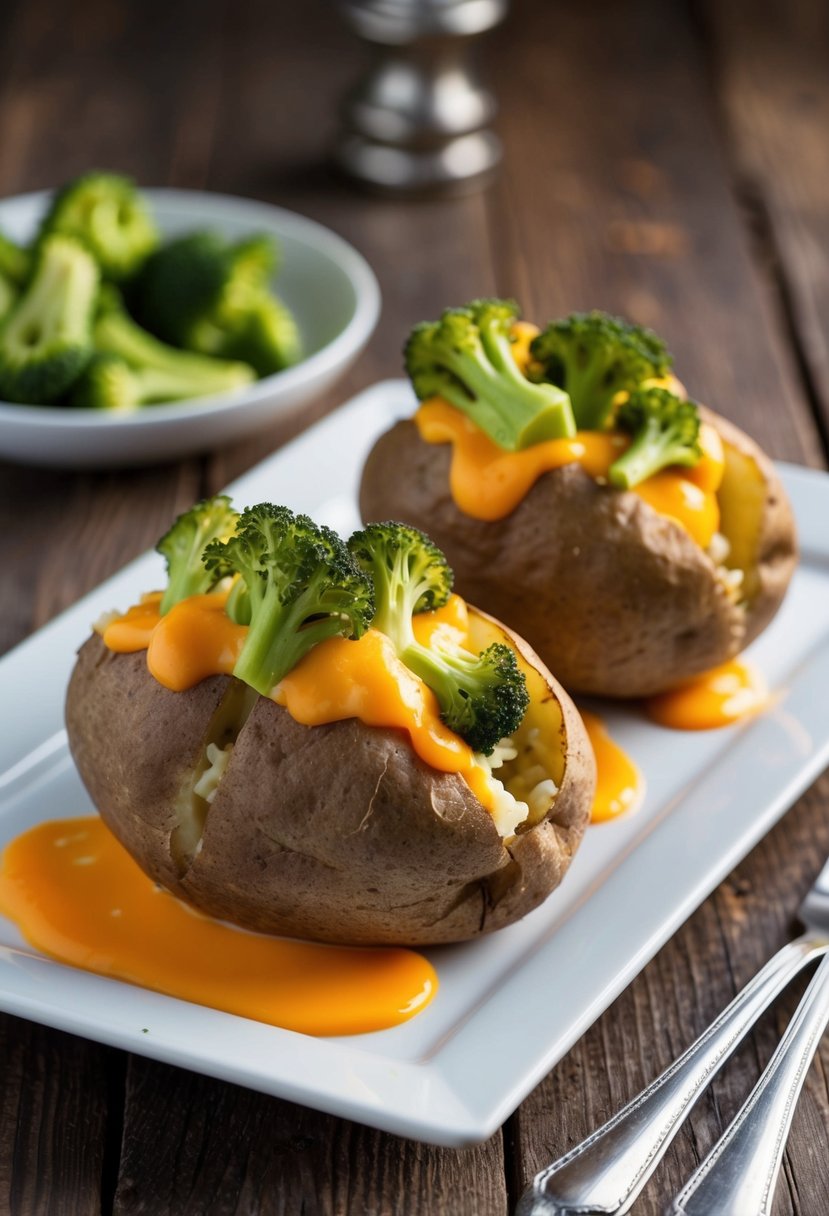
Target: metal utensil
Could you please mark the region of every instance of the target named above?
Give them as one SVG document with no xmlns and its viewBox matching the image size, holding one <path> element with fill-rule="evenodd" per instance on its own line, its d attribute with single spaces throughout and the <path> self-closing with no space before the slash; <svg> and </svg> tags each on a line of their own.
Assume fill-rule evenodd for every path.
<svg viewBox="0 0 829 1216">
<path fill-rule="evenodd" d="M 480 35 L 494 27 L 506 16 L 508 0 L 340 0 L 341 13 L 357 35 L 372 47 L 371 63 L 344 101 L 342 109 L 343 125 L 335 150 L 335 159 L 347 173 L 372 189 L 391 194 L 448 194 L 478 188 L 490 179 L 501 157 L 501 143 L 489 126 L 496 109 L 495 99 L 478 75 L 473 50 Z"/>
<path fill-rule="evenodd" d="M 725 1132 L 679 1193 L 668 1210 L 668 1216 L 741 1216 L 768 1216 L 796 1104 L 809 1066 L 829 1021 L 829 957 L 825 957 L 809 986 L 775 1053 L 749 1097 Z"/>
<path fill-rule="evenodd" d="M 767 1007 L 802 968 L 829 951 L 829 859 L 797 912 L 808 932 L 779 951 L 684 1054 L 607 1123 L 559 1159 L 538 1173 L 517 1206 L 516 1216 L 572 1216 L 576 1213 L 598 1213 L 602 1216 L 619 1216 L 627 1212 L 658 1164 L 698 1097 Z M 689 1214 L 705 1210 L 697 1207 L 687 1209 Z M 726 1211 L 715 1205 L 706 1212 Z"/>
</svg>

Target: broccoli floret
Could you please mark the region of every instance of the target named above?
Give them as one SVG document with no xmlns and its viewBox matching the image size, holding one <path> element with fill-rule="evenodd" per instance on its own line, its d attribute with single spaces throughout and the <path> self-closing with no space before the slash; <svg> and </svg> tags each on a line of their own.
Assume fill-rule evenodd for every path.
<svg viewBox="0 0 829 1216">
<path fill-rule="evenodd" d="M 96 264 L 88 252 L 72 239 L 56 235 L 45 239 L 40 246 L 34 273 L 27 287 L 8 315 L 0 331 L 0 397 L 15 402 L 31 404 L 49 404 L 61 397 L 77 379 L 92 356 L 91 319 L 99 278 Z"/>
<path fill-rule="evenodd" d="M 135 273 L 159 242 L 158 233 L 147 206 L 131 180 L 115 174 L 92 172 L 71 181 L 56 193 L 42 227 L 42 233 L 63 233 L 74 237 L 86 245 L 98 262 L 104 277 L 117 281 L 124 280 Z"/>
<path fill-rule="evenodd" d="M 231 245 L 211 232 L 198 232 L 167 244 L 150 258 L 141 275 L 135 294 L 137 314 L 141 322 L 164 340 L 193 351 L 250 362 L 259 376 L 269 375 L 299 361 L 302 345 L 296 323 L 286 306 L 270 294 L 269 285 L 278 255 L 272 239 L 257 235 Z"/>
<path fill-rule="evenodd" d="M 436 609 L 446 603 L 452 587 L 452 573 L 443 554 L 429 538 L 415 528 L 392 522 L 369 525 L 352 536 L 347 545 L 359 565 L 373 578 L 377 608 L 373 626 L 389 636 L 401 661 L 435 693 L 444 722 L 477 752 L 490 755 L 499 741 L 519 727 L 529 702 L 525 678 L 518 665 L 515 653 L 508 646 L 495 643 L 479 654 L 442 643 L 437 650 L 419 644 L 412 628 L 412 614 Z"/>
<path fill-rule="evenodd" d="M 358 639 L 370 625 L 375 610 L 371 582 L 353 560 L 343 542 L 332 530 L 317 525 L 307 516 L 294 514 L 286 507 L 264 503 L 244 510 L 235 534 L 224 543 L 217 540 L 207 546 L 204 557 L 207 570 L 217 578 L 235 574 L 244 581 L 250 628 L 233 674 L 267 697 L 281 680 L 313 646 L 333 636 Z"/>
<path fill-rule="evenodd" d="M 72 387 L 67 402 L 71 407 L 127 412 L 137 409 L 143 402 L 137 375 L 124 360 L 115 355 L 95 354 L 82 374 Z"/>
<path fill-rule="evenodd" d="M 17 244 L 0 231 L 0 273 L 14 285 L 20 288 L 25 286 L 32 268 L 32 256 L 30 252 Z"/>
<path fill-rule="evenodd" d="M 300 334 L 295 319 L 285 304 L 275 296 L 259 294 L 249 302 L 238 316 L 238 324 L 228 331 L 222 344 L 223 357 L 242 360 L 254 367 L 260 377 L 272 374 L 294 364 L 300 359 L 302 351 Z"/>
<path fill-rule="evenodd" d="M 156 550 L 165 558 L 168 578 L 167 586 L 161 601 L 160 610 L 164 615 L 178 602 L 191 596 L 208 593 L 222 577 L 221 573 L 206 566 L 202 559 L 206 548 L 213 541 L 225 541 L 232 535 L 240 517 L 232 507 L 230 497 L 219 495 L 201 501 L 177 518 L 169 530 L 157 543 Z"/>
<path fill-rule="evenodd" d="M 652 387 L 635 391 L 616 413 L 615 426 L 633 436 L 630 446 L 610 467 L 608 477 L 611 484 L 619 488 L 630 489 L 665 467 L 673 465 L 694 466 L 701 460 L 702 450 L 699 442 L 700 418 L 697 403 L 680 398 L 663 388 Z"/>
<path fill-rule="evenodd" d="M 189 399 L 236 391 L 256 379 L 253 369 L 247 364 L 222 360 L 175 349 L 160 341 L 139 326 L 122 307 L 115 288 L 102 293 L 93 332 L 95 347 L 98 352 L 116 356 L 125 361 L 139 376 L 140 383 L 136 388 L 140 400 L 156 402 Z"/>
<path fill-rule="evenodd" d="M 559 386 L 569 394 L 577 426 L 581 430 L 602 430 L 612 414 L 614 397 L 621 391 L 631 392 L 646 379 L 666 376 L 673 360 L 661 339 L 651 331 L 600 311 L 587 313 L 575 313 L 563 319 L 552 322 L 531 342 L 532 378 Z"/>
<path fill-rule="evenodd" d="M 511 328 L 518 316 L 517 304 L 509 300 L 476 300 L 462 308 L 445 310 L 438 322 L 422 322 L 413 329 L 406 344 L 404 354 L 406 368 L 419 400 L 439 394 L 471 418 L 498 446 L 512 452 L 548 439 L 567 437 L 576 432 L 567 392 L 550 384 L 532 384 L 519 369 L 511 353 Z"/>
</svg>

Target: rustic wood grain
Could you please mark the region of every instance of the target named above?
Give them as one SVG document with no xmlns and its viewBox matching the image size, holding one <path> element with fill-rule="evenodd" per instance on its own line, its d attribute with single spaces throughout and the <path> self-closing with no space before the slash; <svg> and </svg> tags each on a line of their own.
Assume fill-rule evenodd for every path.
<svg viewBox="0 0 829 1216">
<path fill-rule="evenodd" d="M 750 430 L 762 419 L 761 437 L 775 456 L 815 464 L 822 463 L 817 431 L 801 396 L 791 355 L 776 325 L 766 285 L 752 267 L 749 244 L 735 202 L 706 84 L 706 66 L 697 51 L 692 25 L 679 5 L 644 0 L 594 5 L 565 0 L 557 4 L 532 6 L 531 39 L 525 21 L 505 25 L 493 63 L 497 92 L 510 97 L 502 118 L 507 160 L 490 198 L 492 244 L 499 290 L 516 294 L 533 318 L 600 306 L 650 324 L 664 336 L 676 357 L 675 369 L 691 394 Z"/>
<path fill-rule="evenodd" d="M 786 320 L 808 383 L 822 417 L 823 425 L 829 433 L 829 152 L 829 7 L 820 0 L 795 0 L 785 5 L 774 0 L 731 0 L 727 5 L 705 1 L 698 11 L 715 54 L 713 66 L 729 142 L 740 184 L 761 225 L 761 236 L 770 238 L 770 258 L 779 282 Z"/>
<path fill-rule="evenodd" d="M 382 200 L 356 190 L 327 165 L 327 154 L 336 133 L 336 104 L 359 70 L 362 53 L 332 7 L 318 3 L 288 6 L 277 13 L 273 5 L 257 0 L 245 7 L 225 52 L 224 73 L 241 87 L 225 90 L 215 141 L 222 151 L 213 164 L 210 181 L 212 189 L 245 194 L 297 210 L 333 228 L 368 257 L 380 283 L 384 306 L 376 333 L 356 365 L 332 390 L 250 441 L 218 453 L 211 459 L 208 473 L 210 489 L 218 489 L 298 431 L 374 381 L 402 374 L 402 343 L 413 323 L 437 313 L 453 299 L 460 301 L 494 291 L 484 196 L 478 194 L 456 199 L 411 202 Z"/>
<path fill-rule="evenodd" d="M 127 1082 L 124 1150 L 113 1216 L 240 1216 L 254 1212 L 262 1216 L 402 1216 L 427 1212 L 434 1216 L 506 1216 L 501 1134 L 484 1145 L 461 1152 L 422 1145 L 179 1070 L 132 1057 Z"/>
<path fill-rule="evenodd" d="M 108 1136 L 108 1121 L 120 1124 L 120 1076 L 123 1072 L 123 1057 L 71 1036 L 11 1017 L 0 1018 L 0 1151 L 0 1211 L 15 1216 L 100 1216 L 100 1187 Z"/>
</svg>

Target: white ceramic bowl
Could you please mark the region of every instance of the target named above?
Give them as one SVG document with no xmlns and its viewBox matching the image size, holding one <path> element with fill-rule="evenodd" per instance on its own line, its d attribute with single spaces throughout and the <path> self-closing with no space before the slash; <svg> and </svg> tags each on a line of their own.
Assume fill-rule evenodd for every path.
<svg viewBox="0 0 829 1216">
<path fill-rule="evenodd" d="M 272 234 L 282 250 L 275 286 L 296 317 L 302 334 L 305 355 L 298 365 L 258 381 L 240 392 L 185 402 L 151 406 L 124 415 L 93 410 L 0 403 L 0 457 L 35 465 L 83 468 L 146 463 L 204 451 L 248 436 L 326 389 L 354 360 L 375 328 L 380 306 L 379 284 L 367 262 L 352 246 L 327 228 L 287 210 L 254 201 L 201 192 L 161 189 L 145 191 L 162 234 L 170 238 L 199 228 L 210 228 L 231 239 L 257 232 Z M 18 241 L 31 240 L 50 196 L 43 192 L 0 201 L 0 229 Z"/>
</svg>

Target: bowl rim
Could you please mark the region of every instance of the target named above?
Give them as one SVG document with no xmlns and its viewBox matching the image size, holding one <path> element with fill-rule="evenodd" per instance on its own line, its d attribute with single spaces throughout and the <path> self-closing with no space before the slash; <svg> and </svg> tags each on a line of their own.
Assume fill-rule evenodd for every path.
<svg viewBox="0 0 829 1216">
<path fill-rule="evenodd" d="M 382 299 L 378 279 L 364 255 L 332 229 L 304 215 L 268 202 L 218 192 L 142 186 L 139 191 L 153 201 L 186 214 L 191 207 L 205 204 L 232 208 L 238 218 L 245 212 L 254 226 L 258 215 L 262 224 L 273 226 L 276 220 L 284 235 L 320 250 L 345 274 L 354 289 L 354 311 L 344 328 L 322 347 L 291 367 L 260 379 L 241 390 L 207 397 L 154 405 L 124 413 L 102 411 L 94 408 L 13 403 L 0 399 L 0 424 L 47 430 L 81 431 L 117 427 L 131 429 L 177 423 L 184 418 L 205 418 L 232 409 L 245 409 L 272 398 L 277 382 L 280 396 L 292 397 L 294 390 L 329 374 L 361 349 L 377 325 Z M 0 199 L 0 220 L 6 205 L 44 206 L 54 191 L 42 190 Z"/>
</svg>

